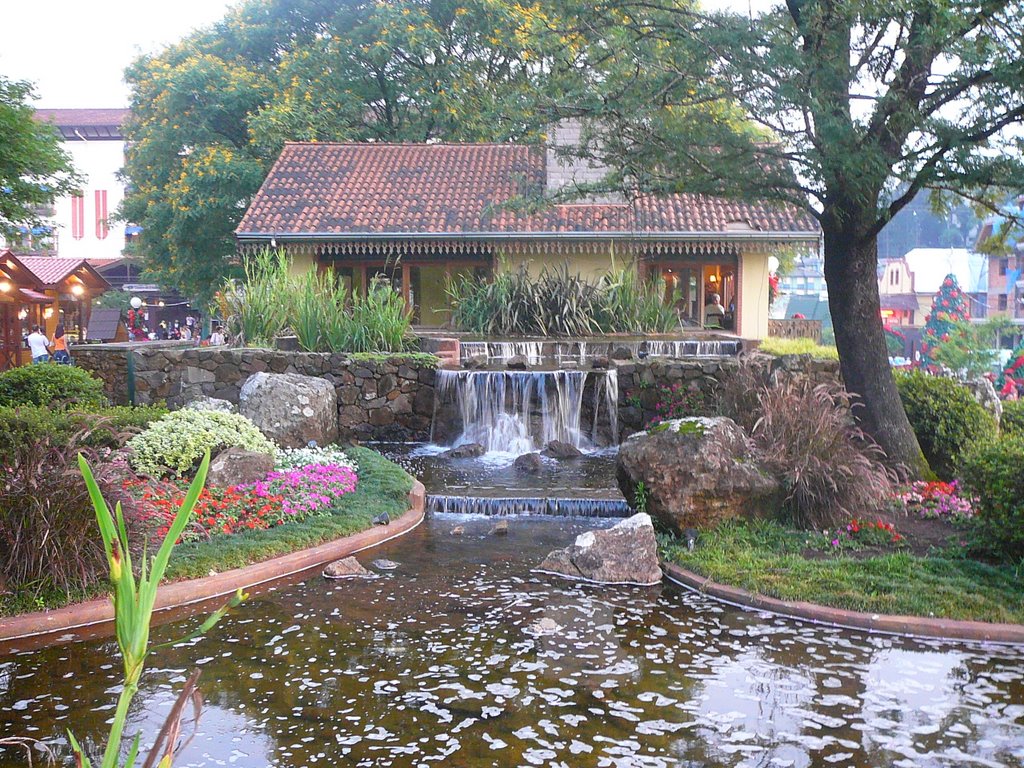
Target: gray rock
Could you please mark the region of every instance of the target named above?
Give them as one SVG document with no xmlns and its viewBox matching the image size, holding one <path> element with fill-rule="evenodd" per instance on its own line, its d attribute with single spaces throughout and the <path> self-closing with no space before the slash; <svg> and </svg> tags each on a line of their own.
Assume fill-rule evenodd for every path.
<svg viewBox="0 0 1024 768">
<path fill-rule="evenodd" d="M 380 558 L 372 561 L 372 565 L 379 570 L 394 570 L 399 567 L 399 563 L 385 558 Z"/>
<path fill-rule="evenodd" d="M 608 357 L 602 356 L 596 356 L 591 361 L 591 368 L 596 370 L 600 370 L 607 369 L 610 365 Z"/>
<path fill-rule="evenodd" d="M 605 530 L 589 531 L 579 535 L 571 546 L 561 550 L 555 550 L 539 565 L 538 570 L 554 573 L 572 578 L 583 579 L 601 583 L 621 583 L 651 585 L 659 583 L 662 576 L 657 553 L 657 544 L 651 517 L 644 513 L 639 513 Z"/>
<path fill-rule="evenodd" d="M 540 453 L 529 453 L 517 457 L 513 463 L 513 467 L 517 472 L 531 474 L 536 474 L 540 472 L 543 466 Z"/>
<path fill-rule="evenodd" d="M 490 533 L 493 535 L 507 535 L 509 531 L 509 522 L 505 519 L 500 519 L 495 525 L 492 529 Z"/>
<path fill-rule="evenodd" d="M 454 536 L 459 536 L 464 535 L 465 531 L 465 527 L 462 525 L 458 525 L 453 527 L 450 533 Z"/>
<path fill-rule="evenodd" d="M 327 380 L 295 374 L 271 374 L 260 372 L 249 377 L 242 386 L 239 397 L 239 412 L 248 418 L 266 435 L 284 447 L 295 448 L 305 446 L 311 439 L 322 445 L 332 444 L 338 438 L 338 414 L 335 388 Z"/>
<path fill-rule="evenodd" d="M 612 350 L 609 356 L 611 360 L 633 360 L 633 352 L 628 347 L 622 346 L 618 346 Z"/>
<path fill-rule="evenodd" d="M 645 510 L 679 535 L 687 528 L 708 529 L 727 519 L 766 517 L 776 512 L 781 502 L 780 483 L 754 460 L 750 443 L 742 428 L 726 417 L 673 419 L 631 436 L 620 446 L 616 472 L 619 486 L 628 501 L 636 503 L 638 486 L 642 483 Z"/>
<path fill-rule="evenodd" d="M 1003 409 L 1002 402 L 996 392 L 994 385 L 987 377 L 976 377 L 965 382 L 964 386 L 969 390 L 976 401 L 996 420 L 997 424 L 1001 422 Z"/>
<path fill-rule="evenodd" d="M 478 369 L 485 368 L 488 363 L 488 359 L 486 355 L 474 355 L 476 356 L 471 356 L 462 361 L 462 367 L 469 369 Z"/>
<path fill-rule="evenodd" d="M 508 359 L 505 367 L 510 370 L 529 370 L 531 366 L 528 358 L 522 355 L 515 355 Z"/>
<path fill-rule="evenodd" d="M 214 487 L 226 487 L 234 485 L 242 485 L 254 483 L 262 479 L 274 469 L 274 457 L 268 454 L 253 452 L 237 447 L 230 447 L 216 455 L 211 461 L 207 477 L 207 485 Z"/>
<path fill-rule="evenodd" d="M 382 512 L 377 516 L 373 518 L 372 523 L 373 525 L 388 526 L 390 523 L 390 518 L 387 512 Z"/>
<path fill-rule="evenodd" d="M 567 459 L 579 457 L 583 455 L 579 449 L 571 444 L 562 441 L 554 440 L 546 445 L 542 453 L 546 457 L 558 459 Z"/>
<path fill-rule="evenodd" d="M 331 563 L 326 566 L 323 572 L 323 576 L 328 579 L 369 578 L 375 575 L 366 569 L 357 561 L 355 557 L 348 557 Z"/>
<path fill-rule="evenodd" d="M 229 413 L 234 413 L 236 409 L 235 405 L 228 400 L 200 395 L 183 406 L 184 408 L 202 411 L 211 411 Z"/>
<path fill-rule="evenodd" d="M 447 458 L 475 458 L 483 455 L 486 451 L 485 447 L 478 443 L 469 443 L 460 445 L 446 451 L 441 455 Z"/>
</svg>

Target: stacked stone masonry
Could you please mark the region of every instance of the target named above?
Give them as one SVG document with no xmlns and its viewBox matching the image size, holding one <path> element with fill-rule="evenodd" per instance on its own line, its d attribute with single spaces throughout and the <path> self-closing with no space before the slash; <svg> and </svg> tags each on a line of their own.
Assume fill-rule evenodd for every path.
<svg viewBox="0 0 1024 768">
<path fill-rule="evenodd" d="M 400 356 L 370 360 L 350 358 L 344 355 L 276 351 L 268 349 L 191 348 L 185 349 L 111 349 L 105 352 L 98 346 L 85 355 L 78 354 L 77 363 L 105 381 L 108 393 L 115 403 L 127 403 L 127 354 L 134 356 L 135 404 L 142 405 L 164 402 L 173 410 L 200 396 L 219 398 L 237 404 L 242 383 L 256 372 L 293 373 L 327 379 L 335 386 L 338 400 L 339 433 L 342 439 L 423 440 L 429 436 L 433 408 L 435 369 L 414 359 Z"/>
</svg>

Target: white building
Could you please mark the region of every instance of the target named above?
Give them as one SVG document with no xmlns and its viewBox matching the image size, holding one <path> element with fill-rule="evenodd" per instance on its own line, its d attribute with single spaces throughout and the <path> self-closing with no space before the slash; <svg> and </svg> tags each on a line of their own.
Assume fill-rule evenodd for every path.
<svg viewBox="0 0 1024 768">
<path fill-rule="evenodd" d="M 55 200 L 53 222 L 53 248 L 61 258 L 112 259 L 121 257 L 126 243 L 125 223 L 110 221 L 124 197 L 124 183 L 116 176 L 125 163 L 125 143 L 121 126 L 129 114 L 127 109 L 41 109 L 36 111 L 36 119 L 56 125 L 64 140 L 64 147 L 71 156 L 74 166 L 84 178 L 81 195 Z"/>
</svg>

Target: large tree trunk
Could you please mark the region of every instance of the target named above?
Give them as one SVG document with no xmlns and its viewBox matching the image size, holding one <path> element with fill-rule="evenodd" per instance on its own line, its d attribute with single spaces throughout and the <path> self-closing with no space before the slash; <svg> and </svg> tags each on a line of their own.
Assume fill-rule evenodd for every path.
<svg viewBox="0 0 1024 768">
<path fill-rule="evenodd" d="M 886 452 L 889 464 L 913 478 L 928 475 L 928 466 L 902 405 L 891 369 L 880 316 L 880 304 L 877 280 L 877 242 L 875 237 L 862 237 L 848 228 L 829 221 L 827 217 L 822 224 L 824 237 L 825 275 L 842 376 L 847 390 L 859 397 L 854 413 L 860 425 Z"/>
</svg>

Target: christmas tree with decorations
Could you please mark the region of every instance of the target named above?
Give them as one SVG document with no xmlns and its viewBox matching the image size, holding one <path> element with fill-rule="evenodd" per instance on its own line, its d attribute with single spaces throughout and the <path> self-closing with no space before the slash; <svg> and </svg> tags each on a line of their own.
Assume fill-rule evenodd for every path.
<svg viewBox="0 0 1024 768">
<path fill-rule="evenodd" d="M 967 297 L 960 288 L 954 274 L 948 274 L 944 279 L 934 299 L 930 313 L 925 318 L 926 322 L 921 343 L 921 358 L 920 363 L 923 368 L 928 368 L 936 365 L 935 353 L 943 343 L 949 342 L 963 333 L 958 324 L 969 322 L 970 316 L 968 308 Z"/>
</svg>

